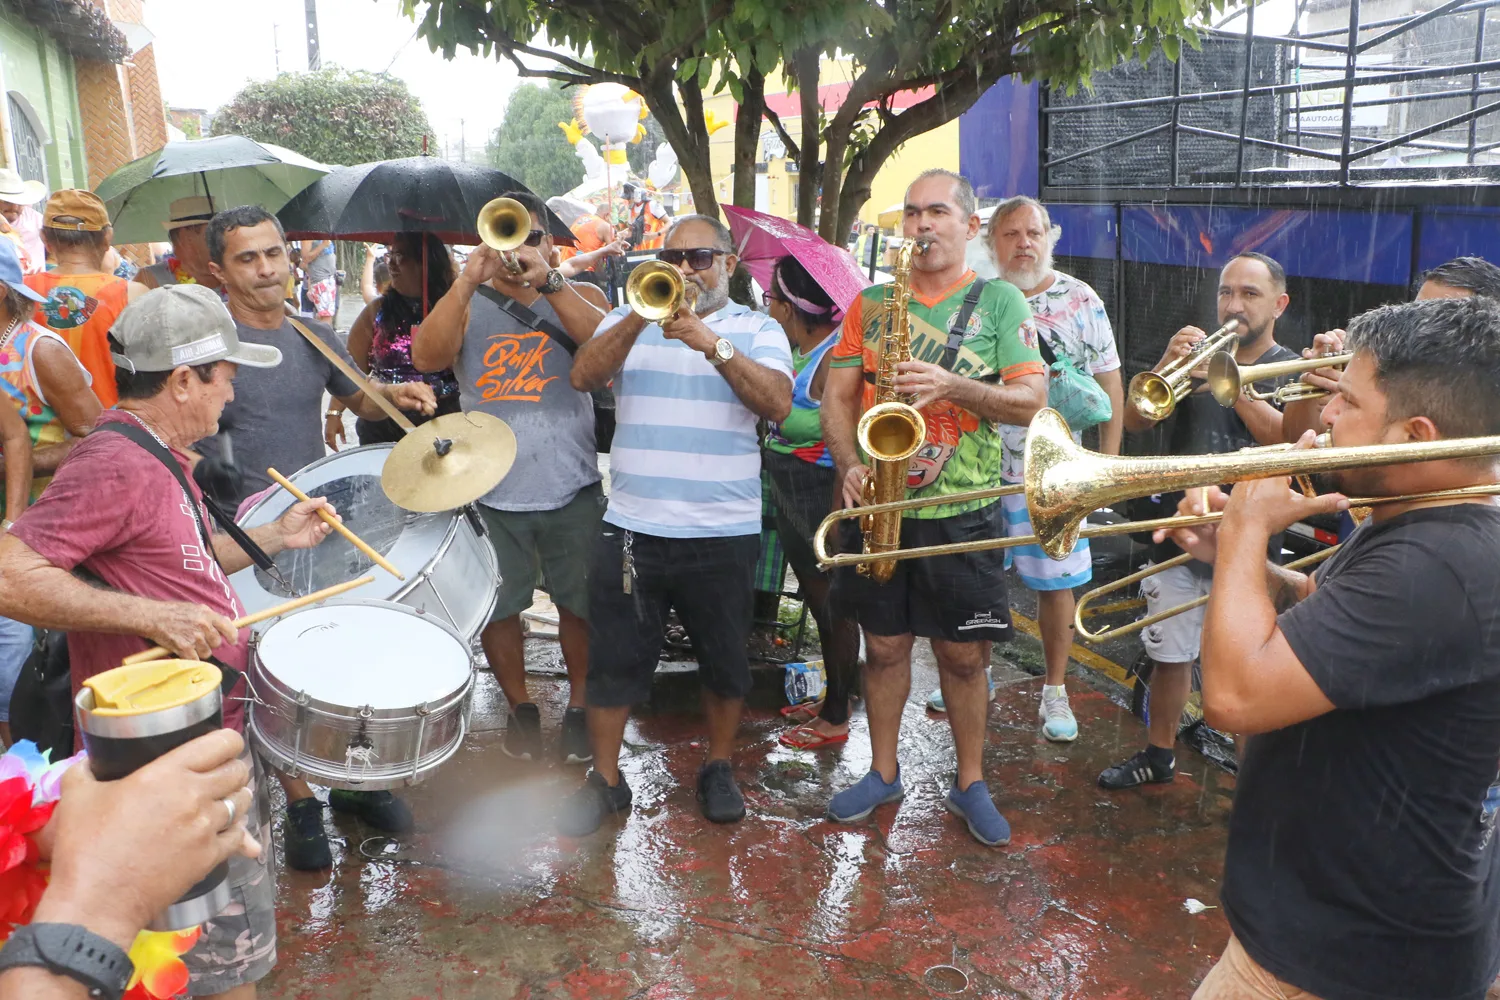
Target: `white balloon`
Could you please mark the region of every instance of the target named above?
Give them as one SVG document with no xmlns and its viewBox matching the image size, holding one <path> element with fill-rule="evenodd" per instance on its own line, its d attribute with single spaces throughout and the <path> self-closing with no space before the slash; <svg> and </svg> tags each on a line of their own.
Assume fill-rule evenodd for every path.
<svg viewBox="0 0 1500 1000">
<path fill-rule="evenodd" d="M 677 156 L 670 144 L 663 142 L 657 147 L 654 159 L 648 166 L 647 175 L 652 185 L 658 189 L 664 188 L 675 179 L 678 171 L 678 163 Z"/>
<path fill-rule="evenodd" d="M 601 83 L 586 87 L 578 102 L 580 116 L 590 133 L 608 145 L 620 146 L 630 142 L 635 137 L 643 106 L 643 100 L 624 86 L 616 83 Z"/>
<path fill-rule="evenodd" d="M 592 143 L 585 139 L 577 143 L 574 147 L 575 154 L 583 163 L 585 170 L 585 177 L 589 180 L 597 180 L 605 175 L 605 165 L 603 159 L 598 150 Z"/>
</svg>

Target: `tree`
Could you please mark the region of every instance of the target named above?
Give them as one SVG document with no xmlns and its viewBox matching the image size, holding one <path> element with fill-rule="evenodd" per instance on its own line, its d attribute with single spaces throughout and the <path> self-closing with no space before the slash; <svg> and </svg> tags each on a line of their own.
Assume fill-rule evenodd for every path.
<svg viewBox="0 0 1500 1000">
<path fill-rule="evenodd" d="M 411 94 L 403 81 L 390 76 L 329 66 L 312 73 L 282 73 L 273 79 L 250 83 L 214 115 L 212 130 L 214 135 L 237 134 L 280 145 L 327 165 L 348 165 L 421 154 L 424 138 L 433 131 L 419 100 Z"/>
<path fill-rule="evenodd" d="M 543 199 L 561 194 L 577 186 L 584 178 L 584 166 L 557 123 L 570 121 L 574 114 L 571 102 L 557 83 L 544 87 L 528 84 L 518 87 L 511 96 L 501 125 L 495 131 L 487 146 L 487 155 L 491 165 L 510 174 Z"/>
<path fill-rule="evenodd" d="M 1070 87 L 1087 82 L 1092 72 L 1159 48 L 1175 59 L 1181 39 L 1196 40 L 1195 22 L 1225 0 L 707 0 L 685 5 L 667 0 L 618 0 L 605 4 L 575 0 L 401 0 L 431 46 L 451 56 L 458 45 L 509 59 L 522 75 L 578 84 L 614 81 L 641 93 L 677 155 L 700 212 L 717 213 L 703 105 L 705 94 L 728 89 L 740 107 L 735 127 L 733 202 L 753 205 L 755 157 L 763 118 L 768 118 L 803 169 L 798 219 L 810 225 L 816 198 L 821 197 L 821 233 L 831 240 L 844 234 L 868 196 L 874 174 L 904 142 L 958 117 L 1001 77 L 1014 74 Z M 765 78 L 779 67 L 799 88 L 803 110 L 801 142 L 794 139 L 764 102 Z M 819 110 L 820 60 L 837 54 L 853 60 L 854 81 L 839 103 Z M 902 111 L 893 109 L 897 94 L 931 88 L 930 95 Z M 543 37 L 556 49 L 532 44 Z"/>
<path fill-rule="evenodd" d="M 636 176 L 645 177 L 650 164 L 653 160 L 658 146 L 667 142 L 664 132 L 653 116 L 649 115 L 640 123 L 644 126 L 646 134 L 641 141 L 627 146 L 627 156 L 630 169 Z"/>
</svg>

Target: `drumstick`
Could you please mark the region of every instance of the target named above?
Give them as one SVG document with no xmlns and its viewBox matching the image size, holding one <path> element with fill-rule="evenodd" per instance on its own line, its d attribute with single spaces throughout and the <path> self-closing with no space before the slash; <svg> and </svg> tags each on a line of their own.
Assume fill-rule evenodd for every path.
<svg viewBox="0 0 1500 1000">
<path fill-rule="evenodd" d="M 237 630 L 333 597 L 358 587 L 374 582 L 374 576 L 367 576 L 344 582 L 233 621 L 233 625 Z M 162 658 L 170 655 L 170 651 L 158 646 L 129 656 L 122 660 L 122 665 L 130 665 Z"/>
<path fill-rule="evenodd" d="M 324 508 L 319 508 L 317 512 L 324 522 L 328 524 L 376 564 L 399 580 L 405 580 L 404 575 L 393 565 Z M 267 474 L 299 501 L 306 502 L 311 498 L 273 468 L 267 468 Z"/>
</svg>

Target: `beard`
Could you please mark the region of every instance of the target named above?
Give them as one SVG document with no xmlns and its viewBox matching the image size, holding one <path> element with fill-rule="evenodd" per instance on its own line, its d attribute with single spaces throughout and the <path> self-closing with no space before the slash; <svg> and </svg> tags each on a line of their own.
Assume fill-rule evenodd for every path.
<svg viewBox="0 0 1500 1000">
<path fill-rule="evenodd" d="M 717 311 L 727 305 L 729 301 L 727 276 L 721 274 L 719 286 L 711 289 L 707 287 L 696 278 L 688 278 L 688 284 L 694 286 L 699 290 L 692 307 L 697 316 L 702 317 Z"/>
<path fill-rule="evenodd" d="M 1044 282 L 1053 270 L 1053 254 L 1049 250 L 1036 257 L 998 268 L 1001 278 L 1023 290 L 1028 290 L 1036 287 Z"/>
</svg>

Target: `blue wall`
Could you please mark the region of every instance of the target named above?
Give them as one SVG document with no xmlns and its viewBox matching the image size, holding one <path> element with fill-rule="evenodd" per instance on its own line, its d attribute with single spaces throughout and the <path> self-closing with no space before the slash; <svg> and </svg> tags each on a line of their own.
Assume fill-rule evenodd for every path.
<svg viewBox="0 0 1500 1000">
<path fill-rule="evenodd" d="M 979 198 L 1002 198 L 1020 194 L 1035 196 L 1039 193 L 1039 98 L 1038 85 L 1022 83 L 1012 76 L 995 83 L 959 120 L 960 172 L 971 180 Z"/>
</svg>

